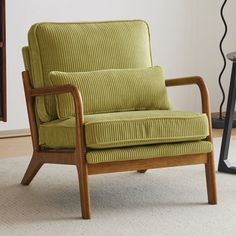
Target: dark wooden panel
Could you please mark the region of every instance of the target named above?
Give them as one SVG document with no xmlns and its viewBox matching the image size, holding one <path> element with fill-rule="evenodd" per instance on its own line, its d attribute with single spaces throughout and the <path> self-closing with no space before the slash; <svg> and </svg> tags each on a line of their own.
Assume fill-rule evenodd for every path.
<svg viewBox="0 0 236 236">
<path fill-rule="evenodd" d="M 1 21 L 0 26 L 0 120 L 2 121 L 6 121 L 7 119 L 7 111 L 6 104 L 7 106 L 6 97 L 6 43 L 5 24 L 5 0 L 0 0 L 0 17 Z"/>
</svg>

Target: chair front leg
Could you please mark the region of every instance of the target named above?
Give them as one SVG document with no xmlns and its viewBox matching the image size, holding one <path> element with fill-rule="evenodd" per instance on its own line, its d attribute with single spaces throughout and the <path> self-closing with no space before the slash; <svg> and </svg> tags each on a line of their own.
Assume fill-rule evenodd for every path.
<svg viewBox="0 0 236 236">
<path fill-rule="evenodd" d="M 38 161 L 36 155 L 34 151 L 32 158 L 30 162 L 23 178 L 21 182 L 22 185 L 29 185 L 37 173 L 44 163 L 40 161 Z"/>
<path fill-rule="evenodd" d="M 90 198 L 89 188 L 88 181 L 88 172 L 87 163 L 84 162 L 82 165 L 78 164 L 76 164 L 79 180 L 80 198 L 81 205 L 82 217 L 84 219 L 90 219 L 91 217 Z"/>
<path fill-rule="evenodd" d="M 214 162 L 214 155 L 213 150 L 212 152 L 207 154 L 207 158 L 208 160 L 205 166 L 206 182 L 207 186 L 208 202 L 210 204 L 217 204 L 217 200 L 216 185 L 215 169 Z"/>
</svg>

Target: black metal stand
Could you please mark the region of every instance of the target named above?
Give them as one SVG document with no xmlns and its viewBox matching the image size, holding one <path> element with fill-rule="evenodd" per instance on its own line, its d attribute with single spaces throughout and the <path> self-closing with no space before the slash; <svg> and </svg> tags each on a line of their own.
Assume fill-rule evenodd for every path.
<svg viewBox="0 0 236 236">
<path fill-rule="evenodd" d="M 225 119 L 224 114 L 223 112 L 223 117 L 221 118 L 219 118 L 219 113 L 212 113 L 212 127 L 215 129 L 224 129 L 225 124 L 226 120 Z M 236 128 L 236 119 L 234 119 L 233 122 L 233 128 Z"/>
<path fill-rule="evenodd" d="M 219 113 L 213 113 L 212 116 L 212 127 L 218 129 L 223 129 L 224 127 L 225 122 L 225 118 L 223 118 L 223 107 L 225 100 L 225 92 L 222 83 L 222 76 L 226 68 L 227 62 L 226 63 L 226 58 L 223 49 L 223 43 L 225 38 L 227 34 L 228 28 L 227 23 L 224 16 L 224 9 L 226 5 L 227 1 L 228 0 L 224 0 L 224 1 L 221 7 L 220 12 L 221 18 L 224 25 L 224 33 L 220 41 L 219 48 L 224 62 L 223 67 L 220 73 L 218 78 L 218 82 L 222 95 L 222 100 L 220 104 L 219 111 Z"/>
<path fill-rule="evenodd" d="M 233 62 L 231 78 L 230 84 L 229 91 L 227 106 L 225 122 L 223 136 L 221 147 L 220 158 L 219 160 L 218 171 L 227 173 L 236 174 L 236 166 L 232 166 L 228 160 L 228 154 L 231 135 L 231 133 L 233 125 L 233 119 L 235 106 L 236 96 L 236 52 L 234 52 L 227 55 L 227 58 Z"/>
</svg>

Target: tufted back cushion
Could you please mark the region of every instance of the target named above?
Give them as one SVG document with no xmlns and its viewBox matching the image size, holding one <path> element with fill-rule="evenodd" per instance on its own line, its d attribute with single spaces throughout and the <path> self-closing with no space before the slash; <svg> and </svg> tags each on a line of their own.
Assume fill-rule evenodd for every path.
<svg viewBox="0 0 236 236">
<path fill-rule="evenodd" d="M 26 53 L 27 49 L 24 49 L 25 64 L 30 64 L 30 72 L 33 86 L 36 88 L 50 86 L 49 77 L 49 72 L 53 71 L 76 72 L 92 71 L 96 70 L 107 69 L 137 68 L 148 67 L 152 66 L 149 32 L 148 26 L 145 21 L 137 20 L 131 20 L 129 21 L 91 22 L 79 23 L 39 23 L 32 26 L 28 34 L 29 44 L 29 53 Z M 45 97 L 37 97 L 36 102 L 36 109 L 40 120 L 43 122 L 49 121 L 57 118 L 55 96 L 47 96 Z"/>
</svg>

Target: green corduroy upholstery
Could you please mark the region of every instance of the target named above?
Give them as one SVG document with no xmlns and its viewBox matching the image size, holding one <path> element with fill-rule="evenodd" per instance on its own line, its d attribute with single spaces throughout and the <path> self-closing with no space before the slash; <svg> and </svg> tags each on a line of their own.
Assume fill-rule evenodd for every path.
<svg viewBox="0 0 236 236">
<path fill-rule="evenodd" d="M 206 115 L 192 112 L 185 112 L 158 110 L 153 111 L 136 111 L 98 114 L 88 115 L 85 116 L 85 127 L 86 147 L 94 149 L 101 149 L 119 147 L 123 147 L 141 145 L 145 145 L 163 143 L 170 143 L 188 141 L 193 141 L 205 139 L 208 135 L 208 121 Z M 50 148 L 75 148 L 75 118 L 68 118 L 70 119 L 52 121 L 40 125 L 39 132 L 40 144 L 45 147 Z"/>
<path fill-rule="evenodd" d="M 60 85 L 69 84 L 74 85 L 79 88 L 82 96 L 85 115 L 86 114 L 102 113 L 139 110 L 167 110 L 171 109 L 168 98 L 163 75 L 162 67 L 151 67 L 149 68 L 119 69 L 102 70 L 87 72 L 50 72 L 50 80 L 53 85 Z M 72 95 L 67 93 L 68 94 L 61 94 L 56 96 L 57 110 L 58 117 L 62 119 L 74 116 L 75 110 Z"/>
<path fill-rule="evenodd" d="M 29 47 L 23 47 L 22 50 L 23 59 L 25 68 L 30 74 L 31 72 L 30 57 L 29 54 Z"/>
<path fill-rule="evenodd" d="M 70 76 L 72 80 L 81 90 L 81 86 L 74 76 L 78 76 L 79 72 L 84 72 L 83 76 L 88 75 L 86 83 L 100 89 L 102 83 L 95 80 L 94 84 L 89 81 L 91 74 L 97 74 L 96 70 L 109 70 L 126 69 L 132 73 L 134 68 L 139 72 L 149 70 L 152 65 L 149 32 L 146 22 L 139 20 L 131 21 L 92 22 L 76 23 L 42 23 L 36 24 L 29 30 L 29 46 L 22 49 L 26 69 L 30 72 L 32 87 L 37 88 L 51 86 L 49 73 L 53 71 L 60 71 L 65 73 L 52 73 L 54 84 L 65 84 L 64 79 L 57 79 L 67 72 L 66 77 Z M 159 109 L 171 109 L 165 91 L 161 96 L 163 101 L 156 99 L 155 104 L 161 101 L 161 106 L 146 106 L 147 99 L 141 99 L 143 86 L 139 86 L 134 95 L 129 91 L 119 97 L 132 94 L 140 99 L 136 105 L 132 99 L 124 98 L 127 101 L 117 100 L 120 104 L 116 107 L 111 104 L 106 107 L 88 103 L 91 97 L 86 100 L 84 94 L 85 118 L 85 134 L 87 150 L 86 158 L 88 163 L 93 163 L 151 158 L 163 156 L 173 156 L 211 152 L 212 148 L 211 143 L 203 140 L 208 136 L 209 127 L 206 115 L 192 112 L 180 112 L 168 110 L 155 110 Z M 38 118 L 39 138 L 40 145 L 44 148 L 55 149 L 73 149 L 75 145 L 75 117 L 64 119 L 61 118 L 73 115 L 73 102 L 62 112 L 62 107 L 56 107 L 55 96 L 36 97 L 36 117 Z M 133 88 L 127 85 L 128 81 L 123 78 L 121 85 L 124 86 L 124 90 Z M 105 91 L 110 89 L 108 80 L 105 84 L 109 85 L 104 91 L 108 103 L 111 99 Z M 153 81 L 153 88 L 148 92 L 149 96 L 158 85 L 157 81 Z M 103 94 L 89 87 L 95 96 Z M 150 80 L 144 82 L 150 87 Z M 139 109 L 156 109 L 140 111 Z M 127 108 L 127 103 L 129 111 L 124 112 Z M 61 119 L 58 119 L 57 110 Z M 159 70 L 161 78 L 163 73 Z M 122 92 L 118 90 L 114 92 Z"/>
<path fill-rule="evenodd" d="M 137 68 L 148 67 L 152 66 L 150 45 L 149 30 L 146 22 L 139 20 L 132 20 L 130 21 L 92 22 L 84 23 L 41 23 L 33 25 L 30 30 L 28 35 L 29 41 L 29 58 L 31 69 L 31 75 L 32 83 L 35 88 L 50 86 L 48 72 L 55 71 L 75 72 L 105 69 Z M 57 118 L 55 99 L 54 96 L 36 97 L 36 108 L 39 118 L 43 123 Z"/>
<path fill-rule="evenodd" d="M 161 144 L 142 146 L 122 148 L 107 149 L 101 150 L 89 150 L 86 155 L 87 162 L 91 164 L 106 162 L 121 161 L 132 160 L 145 159 L 163 157 L 186 155 L 193 154 L 208 153 L 212 151 L 212 146 L 211 142 L 205 141 L 197 141 L 193 142 L 187 142 L 167 144 Z"/>
</svg>

